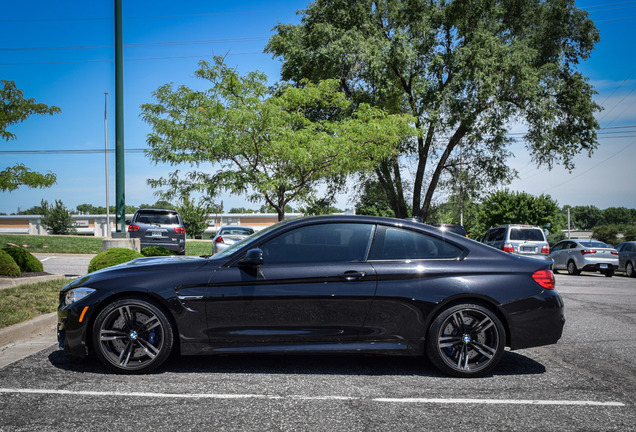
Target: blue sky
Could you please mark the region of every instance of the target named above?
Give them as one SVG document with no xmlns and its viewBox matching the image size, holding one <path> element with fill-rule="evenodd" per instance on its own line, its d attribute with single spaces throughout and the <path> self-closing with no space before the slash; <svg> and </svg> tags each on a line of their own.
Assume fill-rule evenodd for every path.
<svg viewBox="0 0 636 432">
<path fill-rule="evenodd" d="M 114 7 L 111 1 L 90 2 L 75 0 L 60 2 L 36 0 L 27 2 L 4 2 L 0 19 L 0 78 L 14 81 L 30 97 L 47 104 L 59 106 L 63 113 L 53 116 L 33 116 L 23 123 L 8 128 L 18 139 L 0 143 L 0 168 L 20 162 L 37 171 L 51 171 L 57 174 L 57 184 L 49 189 L 29 189 L 22 187 L 10 193 L 0 193 L 0 213 L 12 213 L 38 205 L 43 198 L 51 202 L 59 198 L 71 210 L 81 203 L 105 205 L 104 132 L 104 92 L 108 92 L 108 140 L 110 149 L 114 149 Z M 172 167 L 152 165 L 139 149 L 144 149 L 149 128 L 139 117 L 141 104 L 152 101 L 151 93 L 161 85 L 170 82 L 196 87 L 205 84 L 193 75 L 200 59 L 227 53 L 227 63 L 244 73 L 254 69 L 266 73 L 272 83 L 279 80 L 280 62 L 262 53 L 276 23 L 299 23 L 296 11 L 309 3 L 303 0 L 222 2 L 185 0 L 180 2 L 162 0 L 144 1 L 123 0 L 125 145 L 126 149 L 126 204 L 133 205 L 156 202 L 146 179 L 166 175 Z M 586 0 L 577 2 L 577 6 L 587 10 L 601 32 L 601 39 L 590 59 L 579 67 L 599 92 L 595 99 L 606 109 L 599 114 L 599 147 L 589 159 L 586 154 L 576 157 L 576 169 L 570 173 L 561 167 L 536 169 L 523 145 L 513 147 L 514 158 L 508 162 L 521 176 L 508 187 L 536 195 L 548 193 L 562 205 L 594 205 L 600 208 L 615 206 L 636 207 L 636 45 L 633 41 L 636 22 L 636 1 Z M 258 208 L 257 204 L 247 203 L 243 197 L 226 195 L 218 196 L 226 210 L 240 206 Z M 114 157 L 109 156 L 110 204 L 114 204 Z M 341 208 L 353 206 L 352 195 L 342 195 L 337 202 Z M 72 150 L 103 150 L 97 153 L 76 152 Z"/>
</svg>

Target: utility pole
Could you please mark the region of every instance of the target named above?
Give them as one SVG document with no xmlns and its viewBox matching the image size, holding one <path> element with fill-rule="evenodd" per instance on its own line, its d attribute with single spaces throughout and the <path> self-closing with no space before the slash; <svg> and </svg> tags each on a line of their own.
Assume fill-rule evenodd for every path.
<svg viewBox="0 0 636 432">
<path fill-rule="evenodd" d="M 122 31 L 122 0 L 115 0 L 115 93 L 116 115 L 116 189 L 116 230 L 119 237 L 125 237 L 126 233 L 125 214 L 125 178 L 124 145 L 123 86 L 123 54 Z"/>
<path fill-rule="evenodd" d="M 105 174 L 106 196 L 106 231 L 105 235 L 107 239 L 111 237 L 111 233 L 109 201 L 109 178 L 108 155 L 108 149 L 107 126 L 107 97 L 108 93 L 104 91 L 105 101 L 104 121 L 105 141 Z"/>
</svg>

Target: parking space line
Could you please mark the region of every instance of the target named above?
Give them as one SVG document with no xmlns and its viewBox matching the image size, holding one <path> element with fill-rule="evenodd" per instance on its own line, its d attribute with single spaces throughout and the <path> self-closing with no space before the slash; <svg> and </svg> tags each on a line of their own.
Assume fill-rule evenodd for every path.
<svg viewBox="0 0 636 432">
<path fill-rule="evenodd" d="M 225 394 L 201 393 L 197 394 L 177 393 L 118 392 L 79 391 L 50 389 L 30 389 L 0 388 L 0 394 L 41 394 L 79 396 L 112 397 L 136 397 L 190 399 L 219 399 L 225 400 L 238 399 L 289 400 L 318 401 L 362 401 L 369 400 L 374 402 L 387 403 L 434 404 L 459 404 L 524 405 L 547 405 L 582 406 L 625 407 L 625 403 L 612 401 L 605 402 L 574 400 L 526 400 L 504 399 L 470 399 L 466 398 L 456 399 L 430 398 L 369 398 L 349 396 L 313 396 L 291 395 L 287 396 L 260 394 Z"/>
</svg>

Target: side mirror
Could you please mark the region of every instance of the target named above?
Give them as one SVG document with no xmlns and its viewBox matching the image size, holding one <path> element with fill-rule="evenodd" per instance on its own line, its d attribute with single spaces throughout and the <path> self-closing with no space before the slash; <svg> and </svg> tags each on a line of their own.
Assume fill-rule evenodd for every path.
<svg viewBox="0 0 636 432">
<path fill-rule="evenodd" d="M 253 267 L 260 266 L 263 262 L 263 250 L 256 248 L 258 249 L 252 249 L 248 251 L 245 258 L 239 262 L 239 266 Z"/>
</svg>

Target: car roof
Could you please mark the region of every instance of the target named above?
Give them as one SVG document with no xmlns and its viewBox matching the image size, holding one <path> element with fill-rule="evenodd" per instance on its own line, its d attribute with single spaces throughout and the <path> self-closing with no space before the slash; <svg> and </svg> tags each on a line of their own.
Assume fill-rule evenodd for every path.
<svg viewBox="0 0 636 432">
<path fill-rule="evenodd" d="M 147 208 L 137 209 L 136 213 L 141 213 L 145 212 L 149 213 L 166 212 L 174 213 L 178 213 L 178 211 L 173 209 L 165 209 Z"/>
</svg>

